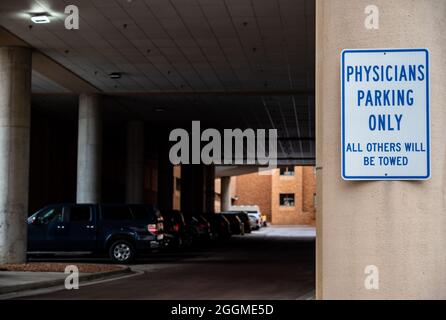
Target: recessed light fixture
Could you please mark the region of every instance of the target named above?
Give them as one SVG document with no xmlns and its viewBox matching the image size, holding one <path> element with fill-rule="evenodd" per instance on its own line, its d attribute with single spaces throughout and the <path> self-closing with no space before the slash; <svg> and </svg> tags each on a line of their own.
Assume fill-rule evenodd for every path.
<svg viewBox="0 0 446 320">
<path fill-rule="evenodd" d="M 161 107 L 157 107 L 153 110 L 156 112 L 164 112 L 165 110 L 165 108 Z"/>
<path fill-rule="evenodd" d="M 117 72 L 113 72 L 109 74 L 110 79 L 120 79 L 122 75 L 121 73 Z"/>
<path fill-rule="evenodd" d="M 39 24 L 43 24 L 50 23 L 49 14 L 45 13 L 39 13 L 31 16 L 31 21 L 34 23 Z"/>
</svg>

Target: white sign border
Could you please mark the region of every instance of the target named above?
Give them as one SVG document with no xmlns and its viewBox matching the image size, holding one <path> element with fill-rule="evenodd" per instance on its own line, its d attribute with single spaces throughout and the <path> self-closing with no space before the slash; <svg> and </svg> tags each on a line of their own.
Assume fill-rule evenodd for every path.
<svg viewBox="0 0 446 320">
<path fill-rule="evenodd" d="M 402 48 L 380 49 L 376 48 L 374 49 L 344 49 L 341 53 L 341 61 L 340 66 L 341 70 L 341 151 L 341 173 L 342 179 L 347 181 L 356 180 L 369 180 L 373 181 L 380 180 L 427 180 L 431 178 L 431 156 L 430 154 L 431 150 L 430 127 L 430 78 L 429 49 L 425 48 Z M 426 176 L 346 176 L 345 173 L 345 97 L 345 71 L 344 73 L 345 57 L 345 53 L 374 53 L 376 52 L 424 52 L 426 55 L 426 120 L 426 126 L 427 150 L 426 154 L 427 158 L 427 172 Z"/>
</svg>

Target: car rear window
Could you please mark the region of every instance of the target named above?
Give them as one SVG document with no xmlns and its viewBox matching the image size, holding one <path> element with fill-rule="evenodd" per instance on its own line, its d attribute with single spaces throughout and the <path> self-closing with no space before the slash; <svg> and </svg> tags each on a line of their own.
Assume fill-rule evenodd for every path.
<svg viewBox="0 0 446 320">
<path fill-rule="evenodd" d="M 69 218 L 70 216 L 70 222 L 87 222 L 91 221 L 91 210 L 90 206 L 74 206 L 70 208 L 70 213 Z"/>
<path fill-rule="evenodd" d="M 163 211 L 162 216 L 168 221 L 170 220 L 175 223 L 184 223 L 184 218 L 183 214 L 178 211 Z"/>
<path fill-rule="evenodd" d="M 137 220 L 145 220 L 153 218 L 155 214 L 155 210 L 152 206 L 148 205 L 133 205 L 130 207 L 133 214 L 134 219 Z"/>
<path fill-rule="evenodd" d="M 105 220 L 114 221 L 129 220 L 133 220 L 134 218 L 131 211 L 130 210 L 129 206 L 121 205 L 123 206 L 116 205 L 112 205 L 114 206 L 102 206 L 101 215 L 102 213 L 102 218 Z"/>
</svg>

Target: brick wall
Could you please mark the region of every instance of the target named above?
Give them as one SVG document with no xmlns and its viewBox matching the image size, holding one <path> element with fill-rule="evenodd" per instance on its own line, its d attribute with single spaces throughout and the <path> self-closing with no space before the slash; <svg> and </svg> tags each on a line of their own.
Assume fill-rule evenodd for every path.
<svg viewBox="0 0 446 320">
<path fill-rule="evenodd" d="M 235 183 L 236 187 L 236 197 L 239 199 L 235 201 L 234 205 L 258 205 L 260 209 L 262 214 L 267 216 L 268 221 L 271 221 L 271 176 L 267 175 L 259 175 L 257 172 L 255 173 L 238 176 Z"/>
<path fill-rule="evenodd" d="M 236 182 L 236 195 L 238 199 L 235 204 L 240 205 L 259 205 L 262 213 L 267 215 L 269 221 L 274 224 L 283 225 L 305 224 L 306 225 L 315 223 L 315 219 L 314 196 L 316 192 L 316 181 L 314 173 L 314 167 L 307 166 L 307 167 L 296 166 L 294 176 L 280 176 L 280 169 L 273 170 L 272 175 L 259 175 L 256 173 L 246 175 L 238 176 Z M 289 193 L 294 194 L 295 201 L 294 206 L 290 207 L 280 205 L 280 193 L 284 194 Z"/>
<path fill-rule="evenodd" d="M 300 208 L 302 207 L 302 167 L 296 167 L 294 176 L 280 176 L 280 169 L 275 169 L 272 178 L 272 191 L 271 195 L 272 201 L 272 218 L 271 222 L 274 224 L 282 224 L 286 225 L 295 224 L 305 224 L 302 217 Z M 295 205 L 292 207 L 280 206 L 280 194 L 295 194 Z"/>
<path fill-rule="evenodd" d="M 273 207 L 272 223 L 282 225 L 292 225 L 296 224 L 301 225 L 311 225 L 315 223 L 315 211 L 313 202 L 316 185 L 313 167 L 308 167 L 296 166 L 294 176 L 280 176 L 280 170 L 276 169 L 272 178 L 273 182 L 272 195 L 272 209 Z M 284 194 L 289 193 L 294 193 L 295 201 L 294 207 L 280 206 L 280 193 Z"/>
<path fill-rule="evenodd" d="M 181 206 L 181 166 L 177 165 L 173 167 L 173 180 L 174 178 L 173 185 L 173 209 L 176 210 L 180 210 Z"/>
</svg>

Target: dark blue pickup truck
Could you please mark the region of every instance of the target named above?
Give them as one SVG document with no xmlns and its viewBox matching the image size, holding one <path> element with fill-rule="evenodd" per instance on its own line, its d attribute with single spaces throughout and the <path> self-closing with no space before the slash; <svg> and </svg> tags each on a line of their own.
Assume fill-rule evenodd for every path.
<svg viewBox="0 0 446 320">
<path fill-rule="evenodd" d="M 28 253 L 43 252 L 107 252 L 111 259 L 116 262 L 123 263 L 131 262 L 139 252 L 146 251 L 164 246 L 163 221 L 159 211 L 152 205 L 122 204 L 58 204 L 48 206 L 40 210 L 28 218 Z"/>
</svg>

